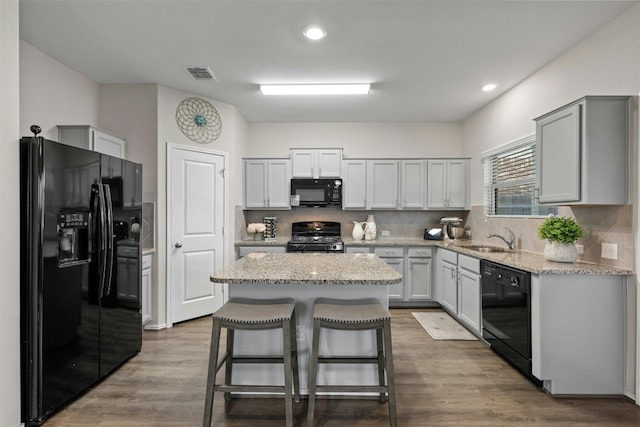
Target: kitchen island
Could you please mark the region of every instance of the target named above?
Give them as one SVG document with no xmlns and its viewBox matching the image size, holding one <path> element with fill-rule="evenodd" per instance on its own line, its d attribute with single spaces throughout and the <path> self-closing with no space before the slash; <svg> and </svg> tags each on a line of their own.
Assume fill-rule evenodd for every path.
<svg viewBox="0 0 640 427">
<path fill-rule="evenodd" d="M 252 253 L 211 275 L 211 282 L 228 284 L 230 298 L 238 297 L 259 299 L 292 298 L 296 301 L 297 331 L 301 393 L 308 394 L 307 374 L 313 321 L 313 303 L 318 298 L 348 299 L 371 298 L 379 299 L 384 306 L 388 308 L 388 286 L 401 282 L 402 276 L 373 254 L 311 253 Z M 330 355 L 376 354 L 375 331 L 360 332 L 324 330 L 321 339 L 321 351 Z M 377 380 L 377 368 L 373 365 L 339 365 L 321 364 L 318 373 L 318 383 L 328 382 L 332 384 L 375 384 Z M 238 354 L 263 354 L 276 355 L 282 353 L 282 336 L 280 331 L 237 331 L 234 350 Z M 262 364 L 234 367 L 233 382 L 237 384 L 278 384 L 283 377 L 281 367 Z"/>
</svg>

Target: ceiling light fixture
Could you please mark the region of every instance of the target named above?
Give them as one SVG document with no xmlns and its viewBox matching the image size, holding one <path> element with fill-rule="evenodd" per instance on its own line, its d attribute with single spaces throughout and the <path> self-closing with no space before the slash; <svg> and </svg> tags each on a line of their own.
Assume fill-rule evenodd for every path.
<svg viewBox="0 0 640 427">
<path fill-rule="evenodd" d="M 491 83 L 487 84 L 482 87 L 482 90 L 486 92 L 494 90 L 497 86 L 497 84 Z"/>
<path fill-rule="evenodd" d="M 326 36 L 326 29 L 319 25 L 314 24 L 304 27 L 303 32 L 304 36 L 311 40 L 320 40 Z"/>
<path fill-rule="evenodd" d="M 263 95 L 351 95 L 368 94 L 370 90 L 370 84 L 365 84 L 268 84 L 260 85 L 260 90 Z"/>
</svg>

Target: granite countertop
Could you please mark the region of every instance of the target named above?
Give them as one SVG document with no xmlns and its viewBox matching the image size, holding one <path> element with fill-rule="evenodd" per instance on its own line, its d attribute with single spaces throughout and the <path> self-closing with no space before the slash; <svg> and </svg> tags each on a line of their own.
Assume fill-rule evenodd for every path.
<svg viewBox="0 0 640 427">
<path fill-rule="evenodd" d="M 243 284 L 293 284 L 316 285 L 388 285 L 400 283 L 402 279 L 401 275 L 393 269 L 384 261 L 374 254 L 292 253 L 252 253 L 236 261 L 232 264 L 212 274 L 210 280 L 216 283 Z"/>
<path fill-rule="evenodd" d="M 479 252 L 468 248 L 469 245 L 479 245 L 493 247 L 501 246 L 467 240 L 453 241 L 425 240 L 421 237 L 379 237 L 374 240 L 355 240 L 350 237 L 343 237 L 344 247 L 355 246 L 397 246 L 436 247 L 448 249 L 466 255 L 491 261 L 537 274 L 568 274 L 609 275 L 634 275 L 632 270 L 611 266 L 578 261 L 574 263 L 562 263 L 547 261 L 542 254 L 518 250 L 499 252 Z M 288 238 L 279 238 L 277 242 L 270 242 L 247 240 L 236 242 L 237 246 L 286 245 Z"/>
</svg>

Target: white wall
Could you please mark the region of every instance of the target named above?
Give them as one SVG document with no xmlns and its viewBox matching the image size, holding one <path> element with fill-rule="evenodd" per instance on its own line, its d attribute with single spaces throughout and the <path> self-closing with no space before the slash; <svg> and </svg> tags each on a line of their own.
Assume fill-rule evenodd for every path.
<svg viewBox="0 0 640 427">
<path fill-rule="evenodd" d="M 368 158 L 435 157 L 460 157 L 462 153 L 462 132 L 460 123 L 448 122 L 437 123 L 250 123 L 247 150 L 242 157 L 289 157 L 289 148 L 343 148 L 344 158 Z"/>
<path fill-rule="evenodd" d="M 20 301 L 19 271 L 20 257 L 18 249 L 20 244 L 19 227 L 19 160 L 18 142 L 20 135 L 19 107 L 20 103 L 18 82 L 19 74 L 18 1 L 0 1 L 0 145 L 0 198 L 2 205 L 0 212 L 0 223 L 5 224 L 0 244 L 0 349 L 0 426 L 20 426 L 20 331 L 19 327 Z"/>
<path fill-rule="evenodd" d="M 29 129 L 34 123 L 42 128 L 41 136 L 56 141 L 58 140 L 58 131 L 56 125 L 87 125 L 98 126 L 98 99 L 99 87 L 96 83 L 71 69 L 27 43 L 20 40 L 20 128 L 21 136 L 28 136 L 32 135 Z"/>
<path fill-rule="evenodd" d="M 139 85 L 99 85 L 99 128 L 118 134 L 126 139 L 125 157 L 129 160 L 143 164 L 143 202 L 157 202 L 157 174 L 157 85 L 153 84 Z"/>
</svg>

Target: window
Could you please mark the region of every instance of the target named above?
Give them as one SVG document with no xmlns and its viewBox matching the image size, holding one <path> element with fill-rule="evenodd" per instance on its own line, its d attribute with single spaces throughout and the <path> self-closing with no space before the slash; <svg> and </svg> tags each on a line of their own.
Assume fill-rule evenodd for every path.
<svg viewBox="0 0 640 427">
<path fill-rule="evenodd" d="M 557 207 L 543 206 L 538 205 L 535 195 L 536 175 L 536 158 L 535 135 L 531 135 L 490 151 L 483 153 L 485 193 L 485 201 L 484 205 L 485 215 L 508 216 L 545 216 L 551 213 L 557 214 Z"/>
</svg>

